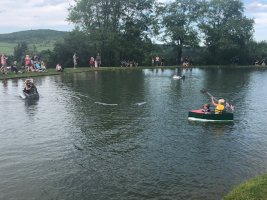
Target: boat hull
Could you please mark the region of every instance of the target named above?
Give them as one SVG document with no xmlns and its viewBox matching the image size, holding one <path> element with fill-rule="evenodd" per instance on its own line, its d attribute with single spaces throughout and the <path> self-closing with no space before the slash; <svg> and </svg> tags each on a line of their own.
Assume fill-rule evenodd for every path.
<svg viewBox="0 0 267 200">
<path fill-rule="evenodd" d="M 234 118 L 234 117 L 233 113 L 226 112 L 221 114 L 216 114 L 213 112 L 209 113 L 205 113 L 201 110 L 190 110 L 188 114 L 188 120 L 193 121 L 213 122 L 233 122 Z"/>
<path fill-rule="evenodd" d="M 27 99 L 38 99 L 39 97 L 39 93 L 37 92 L 28 94 L 28 93 L 23 92 L 23 93 Z"/>
</svg>

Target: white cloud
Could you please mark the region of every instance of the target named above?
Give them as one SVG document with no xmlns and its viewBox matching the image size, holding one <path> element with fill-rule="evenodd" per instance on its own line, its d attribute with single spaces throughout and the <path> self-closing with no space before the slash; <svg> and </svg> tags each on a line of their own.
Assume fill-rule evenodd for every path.
<svg viewBox="0 0 267 200">
<path fill-rule="evenodd" d="M 73 25 L 66 21 L 68 14 L 68 9 L 70 5 L 74 3 L 74 0 L 0 0 L 0 17 L 1 21 L 0 26 L 0 33 L 8 33 L 22 30 L 37 29 L 49 29 L 69 31 L 73 29 Z M 266 36 L 267 24 L 267 0 L 244 0 L 245 10 L 245 15 L 255 20 L 255 39 L 258 41 L 267 40 Z M 169 2 L 174 0 L 157 0 L 160 2 Z"/>
<path fill-rule="evenodd" d="M 267 13 L 258 13 L 260 14 L 255 14 L 255 19 L 254 19 L 256 24 L 263 25 L 267 25 Z"/>
<path fill-rule="evenodd" d="M 18 31 L 21 30 L 36 29 L 47 28 L 51 27 L 51 29 L 59 30 L 63 28 L 65 30 L 71 30 L 73 26 L 68 22 L 66 20 L 68 16 L 68 10 L 69 6 L 72 2 L 72 0 L 12 0 L 0 0 L 0 16 L 1 20 L 0 27 L 0 32 L 5 33 L 12 32 L 8 30 L 12 30 L 17 29 Z"/>
<path fill-rule="evenodd" d="M 253 12 L 251 13 L 256 12 L 266 12 L 267 10 L 267 2 L 261 2 L 256 0 L 254 1 L 253 1 L 247 4 L 246 8 L 248 12 Z"/>
<path fill-rule="evenodd" d="M 245 3 L 245 12 L 248 17 L 253 18 L 255 23 L 254 27 L 255 31 L 254 38 L 258 41 L 267 40 L 266 34 L 267 32 L 267 2 L 263 0 L 254 0 L 252 1 L 248 1 L 246 5 Z"/>
</svg>

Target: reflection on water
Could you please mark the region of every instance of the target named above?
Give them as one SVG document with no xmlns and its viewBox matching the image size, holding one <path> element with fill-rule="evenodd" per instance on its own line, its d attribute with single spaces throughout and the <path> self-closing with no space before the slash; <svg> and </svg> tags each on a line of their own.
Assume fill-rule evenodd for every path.
<svg viewBox="0 0 267 200">
<path fill-rule="evenodd" d="M 64 74 L 60 76 L 40 77 L 35 79 L 40 95 L 39 99 L 34 101 L 23 99 L 19 96 L 23 86 L 23 80 L 4 80 L 0 86 L 0 118 L 4 119 L 0 131 L 0 199 L 89 199 L 149 199 L 220 199 L 235 185 L 267 170 L 267 141 L 265 115 L 267 108 L 262 104 L 267 96 L 267 90 L 262 90 L 262 85 L 267 84 L 267 74 L 265 70 L 260 71 L 243 69 L 212 69 L 172 70 L 151 69 L 136 71 L 95 72 L 76 74 Z M 206 87 L 216 98 L 223 97 L 235 105 L 235 122 L 228 124 L 189 122 L 187 118 L 189 110 L 198 108 L 211 100 L 199 91 Z M 173 80 L 173 75 L 185 76 L 185 80 Z"/>
<path fill-rule="evenodd" d="M 2 79 L 3 89 L 3 93 L 6 94 L 7 92 L 8 82 L 5 78 L 3 81 Z"/>
<path fill-rule="evenodd" d="M 25 112 L 29 115 L 31 116 L 37 114 L 38 114 L 38 100 L 40 99 L 26 99 L 28 98 L 24 99 L 25 108 Z"/>
</svg>

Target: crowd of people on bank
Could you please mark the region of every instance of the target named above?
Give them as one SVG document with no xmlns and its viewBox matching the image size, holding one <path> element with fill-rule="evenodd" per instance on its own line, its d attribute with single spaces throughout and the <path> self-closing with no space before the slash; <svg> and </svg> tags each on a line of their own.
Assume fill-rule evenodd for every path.
<svg viewBox="0 0 267 200">
<path fill-rule="evenodd" d="M 31 57 L 30 55 L 25 55 L 22 65 L 22 66 L 18 68 L 17 63 L 17 61 L 13 61 L 10 67 L 7 64 L 8 57 L 3 53 L 1 56 L 1 65 L 0 72 L 4 74 L 6 74 L 9 72 L 22 73 L 26 71 L 27 72 L 46 72 L 47 70 L 44 61 L 40 59 L 37 55 Z M 101 67 L 102 63 L 100 54 L 98 53 L 95 58 L 93 56 L 89 58 L 88 64 L 89 62 L 89 67 Z M 73 66 L 76 70 L 78 63 L 79 56 L 78 58 L 76 51 L 73 55 Z M 63 72 L 64 68 L 60 63 L 58 63 L 55 68 L 56 68 L 56 71 L 61 72 Z"/>
<path fill-rule="evenodd" d="M 44 63 L 44 61 L 40 60 L 38 56 L 36 55 L 32 57 L 31 57 L 28 55 L 26 55 L 25 58 L 25 71 L 32 72 L 46 72 L 46 67 Z"/>
<path fill-rule="evenodd" d="M 89 67 L 94 68 L 92 67 L 98 68 L 96 67 L 101 67 L 102 63 L 101 61 L 101 57 L 99 53 L 97 53 L 96 57 L 91 56 L 88 61 L 88 63 Z M 78 57 L 76 52 L 74 52 L 73 57 L 73 66 L 75 70 L 77 67 L 79 57 Z"/>
<path fill-rule="evenodd" d="M 24 59 L 24 66 L 21 67 L 20 71 L 17 66 L 17 61 L 13 61 L 11 66 L 7 68 L 7 59 L 8 59 L 5 54 L 2 54 L 1 59 L 1 72 L 6 74 L 8 70 L 15 73 L 27 71 L 28 72 L 46 72 L 46 67 L 44 61 L 40 59 L 37 55 L 30 57 L 30 55 L 26 55 Z M 94 68 L 101 67 L 102 65 L 101 57 L 99 53 L 97 53 L 97 54 L 94 58 L 93 56 L 89 57 L 88 62 L 89 67 Z M 164 57 L 161 57 L 157 55 L 158 56 L 152 57 L 152 66 L 165 66 L 165 61 Z M 121 67 L 138 67 L 138 63 L 134 60 L 123 60 L 119 63 Z M 75 51 L 72 58 L 73 62 L 73 68 L 76 69 L 78 64 L 78 60 L 79 58 L 76 52 Z M 56 71 L 60 72 L 64 72 L 64 67 L 59 63 L 57 63 L 56 68 L 55 66 Z M 185 58 L 182 63 L 182 66 L 186 66 L 190 65 L 190 62 Z"/>
<path fill-rule="evenodd" d="M 122 60 L 120 64 L 120 67 L 138 67 L 138 62 L 135 62 L 135 60 Z"/>
<path fill-rule="evenodd" d="M 12 61 L 11 65 L 7 67 L 7 63 L 8 57 L 3 53 L 1 56 L 1 64 L 0 73 L 6 74 L 6 73 L 10 72 L 19 73 L 17 72 L 23 73 L 24 71 L 31 72 L 46 72 L 46 67 L 44 61 L 40 59 L 37 55 L 31 57 L 30 55 L 25 55 L 24 61 L 24 65 L 22 67 L 18 68 L 17 63 L 18 65 L 17 61 Z M 101 67 L 102 65 L 101 57 L 99 53 L 97 53 L 97 54 L 94 58 L 93 56 L 89 57 L 88 62 L 89 67 L 94 68 Z M 164 57 L 161 57 L 157 55 L 152 57 L 151 61 L 151 65 L 154 66 L 165 66 L 165 61 Z M 138 63 L 134 60 L 123 60 L 119 63 L 121 67 L 138 67 Z M 192 60 L 186 57 L 182 57 L 180 61 L 180 65 L 185 68 L 192 66 Z M 79 57 L 78 57 L 76 52 L 75 51 L 72 58 L 73 60 L 73 66 L 75 70 L 77 68 L 78 62 Z M 64 67 L 59 63 L 55 66 L 57 72 L 64 72 Z M 256 66 L 265 66 L 265 59 L 261 61 L 256 60 L 254 64 Z"/>
<path fill-rule="evenodd" d="M 46 72 L 46 67 L 44 61 L 40 60 L 38 56 L 36 55 L 32 57 L 31 57 L 28 55 L 25 56 L 24 61 L 24 65 L 19 68 L 18 69 L 17 62 L 18 61 L 13 61 L 11 64 L 11 66 L 8 66 L 7 63 L 8 57 L 4 54 L 2 54 L 1 57 L 1 65 L 0 72 L 4 74 L 7 74 L 8 72 L 21 73 L 26 72 L 24 71 L 31 72 Z"/>
<path fill-rule="evenodd" d="M 96 67 L 101 67 L 101 63 L 102 65 L 101 61 L 101 57 L 99 53 L 98 53 L 95 58 L 92 56 L 90 57 L 89 62 L 89 67 L 91 67 L 94 68 L 92 67 L 98 68 Z"/>
</svg>

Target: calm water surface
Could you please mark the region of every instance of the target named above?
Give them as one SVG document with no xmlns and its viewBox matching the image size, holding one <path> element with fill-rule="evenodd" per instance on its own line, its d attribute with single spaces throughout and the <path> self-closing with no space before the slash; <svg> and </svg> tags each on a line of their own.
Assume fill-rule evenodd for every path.
<svg viewBox="0 0 267 200">
<path fill-rule="evenodd" d="M 267 70 L 229 69 L 194 69 L 191 71 L 157 70 L 103 72 L 95 72 L 35 78 L 40 95 L 40 99 L 36 101 L 24 101 L 20 96 L 24 80 L 8 80 L 0 82 L 0 198 L 5 200 L 14 199 L 24 200 L 37 199 L 62 199 L 66 200 L 81 199 L 113 200 L 126 199 L 188 199 L 209 200 L 220 199 L 230 191 L 233 186 L 267 171 L 267 125 L 266 120 Z M 231 124 L 194 123 L 187 120 L 188 110 L 198 108 L 209 101 L 208 97 L 200 93 L 201 88 L 207 88 L 214 96 L 226 98 L 235 105 L 235 122 Z M 172 80 L 173 74 L 185 74 L 185 80 Z"/>
</svg>

